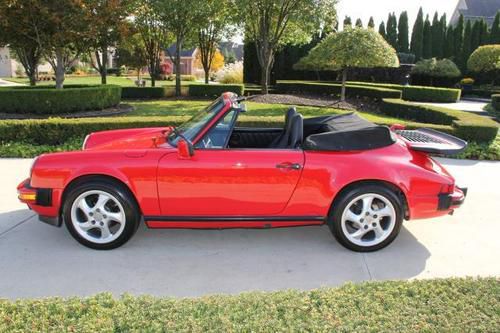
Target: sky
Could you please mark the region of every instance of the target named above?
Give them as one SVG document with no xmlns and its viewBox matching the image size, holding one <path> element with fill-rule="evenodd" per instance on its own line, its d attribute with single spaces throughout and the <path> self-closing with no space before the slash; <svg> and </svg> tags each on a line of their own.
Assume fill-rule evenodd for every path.
<svg viewBox="0 0 500 333">
<path fill-rule="evenodd" d="M 386 22 L 389 12 L 395 12 L 398 18 L 400 13 L 405 10 L 408 12 L 410 30 L 421 6 L 423 9 L 424 15 L 429 14 L 431 21 L 435 11 L 438 11 L 439 16 L 446 12 L 448 22 L 456 7 L 458 0 L 339 0 L 337 7 L 338 18 L 340 23 L 339 26 L 341 30 L 343 20 L 346 15 L 350 16 L 354 25 L 357 18 L 361 18 L 365 27 L 369 20 L 370 16 L 374 16 L 375 26 L 377 29 L 381 21 Z"/>
</svg>

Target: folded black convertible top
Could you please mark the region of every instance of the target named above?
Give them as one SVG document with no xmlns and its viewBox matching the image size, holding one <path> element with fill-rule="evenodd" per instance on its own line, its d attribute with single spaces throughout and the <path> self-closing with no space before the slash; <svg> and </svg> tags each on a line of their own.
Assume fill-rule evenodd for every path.
<svg viewBox="0 0 500 333">
<path fill-rule="evenodd" d="M 347 151 L 354 150 L 363 150 L 374 149 L 388 146 L 396 142 L 394 135 L 388 127 L 374 124 L 362 118 L 355 113 L 338 115 L 317 117 L 304 120 L 304 135 L 305 139 L 302 147 L 307 150 Z"/>
</svg>

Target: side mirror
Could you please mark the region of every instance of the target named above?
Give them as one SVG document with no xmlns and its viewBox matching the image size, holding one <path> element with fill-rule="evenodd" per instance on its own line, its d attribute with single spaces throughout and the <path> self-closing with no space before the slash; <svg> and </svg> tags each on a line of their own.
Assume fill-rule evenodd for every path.
<svg viewBox="0 0 500 333">
<path fill-rule="evenodd" d="M 178 157 L 181 159 L 190 159 L 194 154 L 194 150 L 193 145 L 189 142 L 181 138 L 177 143 Z"/>
</svg>

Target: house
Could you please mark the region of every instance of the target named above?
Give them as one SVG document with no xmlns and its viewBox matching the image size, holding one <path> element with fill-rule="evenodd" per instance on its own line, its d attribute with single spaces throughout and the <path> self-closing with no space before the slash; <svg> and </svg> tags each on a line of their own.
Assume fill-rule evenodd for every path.
<svg viewBox="0 0 500 333">
<path fill-rule="evenodd" d="M 451 18 L 450 23 L 454 26 L 458 21 L 460 15 L 463 15 L 465 20 L 473 21 L 483 19 L 487 22 L 488 26 L 491 26 L 494 20 L 495 15 L 500 9 L 500 0 L 459 0 L 454 12 Z"/>
<path fill-rule="evenodd" d="M 186 50 L 180 50 L 180 59 L 181 75 L 189 75 L 202 76 L 204 72 L 203 73 L 203 69 L 196 65 L 196 59 L 198 51 L 198 48 L 193 48 Z M 171 57 L 175 58 L 176 50 L 176 46 L 177 45 L 173 44 L 162 53 L 162 57 L 161 66 L 163 74 L 169 75 L 175 73 L 175 67 L 172 61 Z"/>
</svg>

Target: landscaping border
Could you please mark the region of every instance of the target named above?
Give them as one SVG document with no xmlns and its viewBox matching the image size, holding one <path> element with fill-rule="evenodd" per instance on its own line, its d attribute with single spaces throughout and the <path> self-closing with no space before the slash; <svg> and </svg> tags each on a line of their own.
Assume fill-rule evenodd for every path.
<svg viewBox="0 0 500 333">
<path fill-rule="evenodd" d="M 37 87 L 18 86 L 12 87 L 0 87 L 0 112 L 5 113 L 34 114 L 56 115 L 93 110 L 100 110 L 115 106 L 119 104 L 121 99 L 121 87 L 116 85 L 73 85 L 67 86 L 63 89 L 56 89 L 52 87 L 41 86 Z"/>
</svg>

